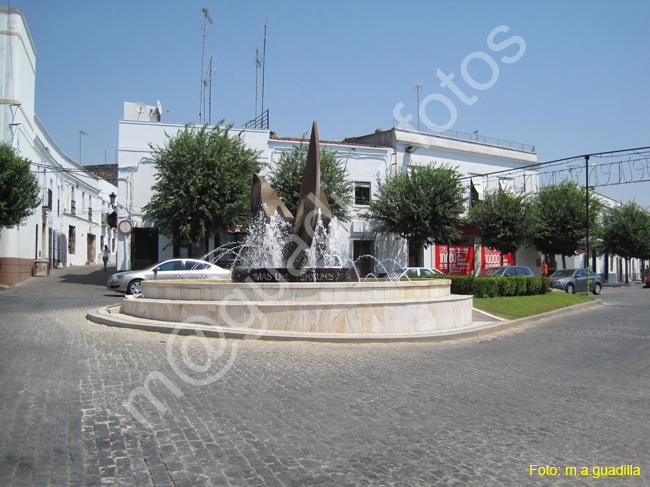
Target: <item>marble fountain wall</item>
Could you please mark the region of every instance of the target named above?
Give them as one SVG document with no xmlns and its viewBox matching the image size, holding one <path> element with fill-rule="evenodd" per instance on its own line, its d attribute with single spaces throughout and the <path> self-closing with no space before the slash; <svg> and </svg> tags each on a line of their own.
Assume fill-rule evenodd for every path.
<svg viewBox="0 0 650 487">
<path fill-rule="evenodd" d="M 414 281 L 386 281 L 329 283 L 325 282 L 293 283 L 232 283 L 225 281 L 179 281 L 151 280 L 142 282 L 143 293 L 140 297 L 123 299 L 120 312 L 134 317 L 175 323 L 190 322 L 257 330 L 292 331 L 303 332 L 372 334 L 401 333 L 447 330 L 468 326 L 472 320 L 472 296 L 451 295 L 449 279 L 427 279 Z"/>
</svg>

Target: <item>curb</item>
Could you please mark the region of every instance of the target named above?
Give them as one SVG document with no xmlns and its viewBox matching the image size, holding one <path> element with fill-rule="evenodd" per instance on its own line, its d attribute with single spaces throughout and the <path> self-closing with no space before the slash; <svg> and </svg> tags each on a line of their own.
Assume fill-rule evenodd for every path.
<svg viewBox="0 0 650 487">
<path fill-rule="evenodd" d="M 603 304 L 601 299 L 511 321 L 474 324 L 460 329 L 394 334 L 342 334 L 307 332 L 293 332 L 268 330 L 254 331 L 249 329 L 185 323 L 176 323 L 142 319 L 117 313 L 119 305 L 108 306 L 86 314 L 86 318 L 94 323 L 110 326 L 170 334 L 193 335 L 200 333 L 207 337 L 251 340 L 298 341 L 340 343 L 383 343 L 418 342 L 436 342 L 479 337 L 536 322 L 551 317 L 571 313 Z"/>
</svg>

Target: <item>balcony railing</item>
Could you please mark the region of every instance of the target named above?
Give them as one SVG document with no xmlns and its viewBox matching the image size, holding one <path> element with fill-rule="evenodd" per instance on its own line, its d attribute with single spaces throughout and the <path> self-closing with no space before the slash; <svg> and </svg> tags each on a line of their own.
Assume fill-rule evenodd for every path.
<svg viewBox="0 0 650 487">
<path fill-rule="evenodd" d="M 269 110 L 267 109 L 255 118 L 247 122 L 243 126 L 243 128 L 249 128 L 267 130 L 269 129 Z"/>
</svg>

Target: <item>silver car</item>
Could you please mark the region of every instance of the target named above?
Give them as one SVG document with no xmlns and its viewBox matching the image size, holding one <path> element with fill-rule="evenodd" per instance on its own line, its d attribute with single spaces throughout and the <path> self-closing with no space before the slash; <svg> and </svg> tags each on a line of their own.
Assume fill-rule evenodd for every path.
<svg viewBox="0 0 650 487">
<path fill-rule="evenodd" d="M 120 272 L 111 275 L 106 285 L 109 289 L 130 294 L 141 294 L 142 290 L 141 284 L 143 280 L 162 279 L 230 279 L 230 271 L 205 261 L 193 259 L 172 259 L 154 264 L 144 269 L 140 270 Z"/>
<path fill-rule="evenodd" d="M 551 282 L 551 288 L 562 290 L 568 293 L 583 292 L 587 290 L 587 281 L 589 284 L 589 289 L 594 295 L 599 295 L 602 289 L 602 281 L 601 276 L 588 269 L 565 269 L 556 271 L 549 277 Z"/>
</svg>

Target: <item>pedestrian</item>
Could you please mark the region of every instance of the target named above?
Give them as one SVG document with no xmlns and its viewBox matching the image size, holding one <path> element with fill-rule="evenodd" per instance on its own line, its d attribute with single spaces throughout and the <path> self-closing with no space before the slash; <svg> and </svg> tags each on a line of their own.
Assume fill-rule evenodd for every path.
<svg viewBox="0 0 650 487">
<path fill-rule="evenodd" d="M 547 277 L 548 275 L 548 267 L 546 261 L 546 260 L 543 261 L 542 270 L 542 276 Z"/>
<path fill-rule="evenodd" d="M 107 267 L 110 254 L 110 252 L 107 245 L 105 245 L 102 254 L 102 256 L 104 264 L 104 269 L 105 273 L 107 271 Z"/>
</svg>

